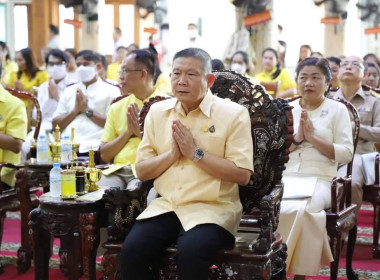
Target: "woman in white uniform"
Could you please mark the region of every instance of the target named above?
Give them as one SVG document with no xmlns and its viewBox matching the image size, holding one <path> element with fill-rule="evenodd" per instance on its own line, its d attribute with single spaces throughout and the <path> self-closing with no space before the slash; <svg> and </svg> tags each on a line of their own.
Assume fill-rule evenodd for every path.
<svg viewBox="0 0 380 280">
<path fill-rule="evenodd" d="M 295 279 L 305 279 L 305 275 L 317 275 L 321 267 L 334 260 L 329 245 L 326 227 L 326 215 L 324 209 L 330 208 L 331 200 L 331 180 L 336 176 L 338 163 L 347 163 L 352 159 L 353 151 L 352 129 L 348 111 L 342 103 L 325 97 L 331 78 L 331 72 L 327 60 L 311 57 L 301 61 L 297 68 L 297 84 L 298 92 L 302 98 L 292 102 L 295 134 L 293 143 L 290 148 L 290 158 L 284 173 L 284 196 L 281 204 L 280 221 L 278 230 L 282 236 L 288 247 L 287 272 L 295 275 Z"/>
</svg>

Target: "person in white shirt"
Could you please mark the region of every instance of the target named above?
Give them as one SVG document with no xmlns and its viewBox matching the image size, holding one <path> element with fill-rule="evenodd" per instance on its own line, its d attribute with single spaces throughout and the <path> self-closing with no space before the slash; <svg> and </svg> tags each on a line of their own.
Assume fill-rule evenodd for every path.
<svg viewBox="0 0 380 280">
<path fill-rule="evenodd" d="M 51 49 L 59 49 L 63 50 L 64 49 L 61 43 L 59 34 L 59 30 L 57 26 L 50 24 L 49 27 L 49 41 L 46 47 L 50 48 Z"/>
<path fill-rule="evenodd" d="M 106 121 L 106 117 L 109 106 L 116 97 L 120 96 L 120 92 L 118 88 L 107 83 L 98 77 L 98 70 L 102 68 L 99 56 L 94 52 L 90 50 L 82 50 L 76 55 L 77 75 L 81 82 L 70 86 L 65 89 L 60 99 L 56 110 L 53 116 L 53 127 L 59 126 L 62 135 L 70 135 L 71 127 L 75 127 L 75 140 L 80 144 L 79 153 L 87 154 L 90 149 L 97 150 L 99 146 L 104 126 Z"/>
<path fill-rule="evenodd" d="M 45 59 L 45 61 L 50 78 L 50 79 L 39 86 L 38 91 L 38 99 L 42 115 L 40 130 L 40 135 L 46 135 L 52 131 L 52 117 L 57 107 L 60 97 L 67 85 L 73 82 L 69 78 L 67 74 L 67 69 L 68 57 L 64 52 L 58 49 L 54 49 L 49 52 Z M 29 153 L 31 144 L 33 140 L 34 128 L 28 133 L 27 138 L 22 147 L 21 160 L 25 161 L 28 153 Z M 36 119 L 36 112 L 34 109 L 33 115 Z"/>
</svg>

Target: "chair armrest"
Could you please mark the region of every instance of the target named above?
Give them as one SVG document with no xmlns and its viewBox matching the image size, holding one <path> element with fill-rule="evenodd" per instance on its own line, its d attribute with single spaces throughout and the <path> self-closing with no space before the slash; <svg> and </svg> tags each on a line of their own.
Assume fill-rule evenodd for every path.
<svg viewBox="0 0 380 280">
<path fill-rule="evenodd" d="M 105 209 L 108 213 L 108 223 L 109 225 L 107 229 L 108 235 L 108 240 L 113 242 L 118 241 L 122 242 L 131 229 L 137 217 L 147 206 L 147 195 L 150 189 L 153 185 L 153 181 L 147 181 L 141 183 L 134 191 L 122 190 L 118 188 L 113 188 L 107 189 L 103 195 L 103 199 L 105 204 Z"/>
</svg>

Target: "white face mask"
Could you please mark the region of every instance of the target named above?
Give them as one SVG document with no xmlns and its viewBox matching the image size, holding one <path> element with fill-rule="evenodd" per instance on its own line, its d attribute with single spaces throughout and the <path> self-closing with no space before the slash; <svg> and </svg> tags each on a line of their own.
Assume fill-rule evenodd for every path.
<svg viewBox="0 0 380 280">
<path fill-rule="evenodd" d="M 66 65 L 56 65 L 52 66 L 48 66 L 47 69 L 49 76 L 54 80 L 59 80 L 63 79 L 66 75 L 67 74 Z"/>
<path fill-rule="evenodd" d="M 85 83 L 90 81 L 93 79 L 94 79 L 96 72 L 96 67 L 94 66 L 84 66 L 82 65 L 76 69 L 76 72 L 77 76 L 81 82 L 85 82 Z"/>
<path fill-rule="evenodd" d="M 195 29 L 192 29 L 188 30 L 189 37 L 192 39 L 196 38 L 198 34 L 198 31 Z"/>
<path fill-rule="evenodd" d="M 231 70 L 236 72 L 240 74 L 245 74 L 246 72 L 246 67 L 243 65 L 237 63 L 233 63 L 232 65 L 231 63 Z"/>
</svg>

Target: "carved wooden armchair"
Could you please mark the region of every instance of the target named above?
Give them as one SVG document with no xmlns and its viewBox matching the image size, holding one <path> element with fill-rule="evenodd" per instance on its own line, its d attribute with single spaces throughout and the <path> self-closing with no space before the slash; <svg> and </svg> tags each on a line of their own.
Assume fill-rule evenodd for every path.
<svg viewBox="0 0 380 280">
<path fill-rule="evenodd" d="M 31 257 L 27 257 L 31 254 L 31 247 L 28 243 L 28 223 L 27 218 L 30 211 L 38 205 L 38 199 L 35 193 L 37 191 L 26 189 L 26 196 L 24 191 L 22 193 L 18 187 L 20 181 L 17 177 L 15 188 L 4 191 L 1 180 L 1 169 L 4 167 L 18 169 L 22 167 L 22 165 L 16 165 L 4 162 L 0 164 L 0 247 L 1 245 L 4 227 L 4 221 L 7 211 L 14 211 L 21 210 L 22 221 L 21 232 L 22 236 L 21 247 L 18 252 L 18 271 L 21 273 L 26 271 L 30 266 Z M 37 118 L 35 122 L 35 126 L 34 139 L 37 140 L 40 128 L 41 118 L 41 112 L 38 100 L 34 95 L 28 92 L 15 90 L 16 89 L 7 88 L 8 92 L 17 97 L 32 103 L 35 107 L 37 111 Z M 3 267 L 0 261 L 0 274 L 3 270 Z"/>
<path fill-rule="evenodd" d="M 330 239 L 330 245 L 334 259 L 334 260 L 330 265 L 330 279 L 336 280 L 337 276 L 340 256 L 344 241 L 348 234 L 347 252 L 346 257 L 346 270 L 347 278 L 351 280 L 358 279 L 356 274 L 352 268 L 352 260 L 354 248 L 356 240 L 357 224 L 355 212 L 357 205 L 351 203 L 351 185 L 352 165 L 353 157 L 352 161 L 348 164 L 346 176 L 343 178 L 337 177 L 333 179 L 331 190 L 331 208 L 326 211 L 326 226 L 328 235 Z M 355 126 L 353 129 L 353 134 L 354 154 L 357 146 L 360 126 L 359 116 L 354 106 L 346 100 L 338 99 L 338 101 L 344 104 L 352 116 Z M 338 200 L 338 184 L 342 184 L 342 194 Z"/>
<path fill-rule="evenodd" d="M 254 150 L 254 167 L 255 171 L 250 180 L 248 186 L 240 186 L 240 196 L 244 211 L 234 249 L 220 251 L 213 260 L 214 265 L 210 270 L 210 279 L 267 279 L 286 278 L 286 245 L 282 243 L 282 238 L 276 231 L 278 224 L 280 205 L 283 191 L 282 178 L 282 172 L 288 159 L 288 149 L 293 139 L 293 120 L 290 106 L 286 100 L 280 99 L 272 100 L 261 85 L 254 86 L 245 78 L 233 72 L 224 70 L 214 72 L 216 80 L 211 90 L 214 94 L 222 98 L 227 98 L 244 106 L 248 109 L 251 119 Z M 123 240 L 130 230 L 136 217 L 145 209 L 147 193 L 152 186 L 152 180 L 141 184 L 140 188 L 134 191 L 128 191 L 111 188 L 107 190 L 104 195 L 105 207 L 109 214 L 108 240 L 102 246 L 107 250 L 103 257 L 102 264 L 104 268 L 103 279 L 116 279 L 117 259 Z M 162 257 L 154 267 L 157 279 L 176 279 L 176 267 L 174 257 L 177 249 L 173 246 L 168 248 Z M 146 104 L 140 114 L 141 126 L 150 104 L 157 102 L 157 98 Z"/>
<path fill-rule="evenodd" d="M 380 259 L 379 231 L 380 229 L 380 195 L 379 172 L 379 168 L 380 154 L 378 153 L 375 157 L 374 172 L 375 176 L 375 180 L 373 184 L 363 186 L 363 201 L 370 202 L 373 206 L 374 210 L 373 225 L 373 237 L 372 254 L 373 258 Z"/>
</svg>

